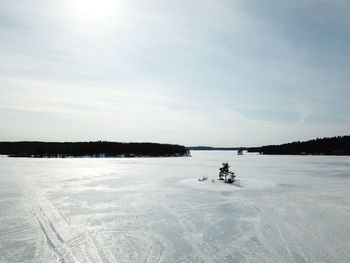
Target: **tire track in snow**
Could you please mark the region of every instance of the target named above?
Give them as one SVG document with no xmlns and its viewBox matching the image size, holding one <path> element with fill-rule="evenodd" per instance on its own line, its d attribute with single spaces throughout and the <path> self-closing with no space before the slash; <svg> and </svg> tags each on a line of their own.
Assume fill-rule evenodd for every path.
<svg viewBox="0 0 350 263">
<path fill-rule="evenodd" d="M 61 237 L 53 226 L 51 222 L 43 211 L 40 205 L 40 202 L 38 198 L 34 193 L 32 185 L 30 184 L 28 180 L 23 180 L 26 188 L 27 192 L 32 208 L 32 212 L 34 217 L 38 223 L 40 228 L 46 239 L 46 242 L 50 248 L 54 251 L 58 258 L 59 262 L 66 262 L 65 258 L 62 256 L 65 255 L 67 259 L 67 251 L 73 262 L 77 262 L 76 261 L 69 248 L 66 246 Z"/>
<path fill-rule="evenodd" d="M 96 246 L 97 240 L 97 236 L 88 232 L 89 231 L 83 232 L 85 238 L 83 239 L 77 230 L 73 229 L 61 215 L 53 206 L 49 201 L 42 198 L 35 194 L 34 188 L 28 180 L 22 178 L 22 181 L 26 190 L 31 206 L 31 211 L 41 230 L 46 240 L 47 245 L 57 256 L 57 260 L 62 263 L 68 263 L 72 262 L 76 263 L 83 262 L 115 262 L 112 253 L 105 247 L 98 242 L 101 247 L 103 247 L 103 252 L 104 258 L 101 258 L 98 247 Z M 63 238 L 48 215 L 43 210 L 44 206 L 47 209 L 52 208 L 52 217 L 58 222 L 62 222 L 61 227 L 64 231 L 66 238 Z M 39 241 L 37 241 L 37 246 L 36 255 L 40 256 L 39 253 Z"/>
<path fill-rule="evenodd" d="M 36 215 L 34 215 L 36 219 L 37 220 L 40 227 L 46 238 L 46 241 L 50 248 L 56 253 L 58 257 L 57 261 L 61 263 L 65 263 L 67 261 L 65 261 L 63 256 L 54 244 L 52 240 L 50 238 L 48 234 L 40 221 Z"/>
<path fill-rule="evenodd" d="M 198 233 L 190 222 L 183 217 L 179 216 L 179 213 L 178 213 L 169 207 L 170 206 L 163 202 L 161 202 L 161 205 L 165 211 L 166 211 L 174 217 L 183 229 L 185 234 L 184 238 L 191 244 L 191 246 L 200 258 L 204 260 L 204 262 L 214 262 L 212 258 L 207 254 L 202 251 L 202 249 L 207 242 L 203 242 L 203 246 L 198 245 L 203 241 L 203 240 L 193 233 Z"/>
<path fill-rule="evenodd" d="M 282 242 L 283 245 L 291 262 L 295 262 L 292 252 L 285 237 L 277 220 L 270 220 L 270 221 L 274 226 L 274 228 L 272 229 L 276 230 L 279 237 Z M 266 196 L 267 201 L 270 206 L 270 208 L 274 207 L 272 202 L 270 196 Z"/>
</svg>

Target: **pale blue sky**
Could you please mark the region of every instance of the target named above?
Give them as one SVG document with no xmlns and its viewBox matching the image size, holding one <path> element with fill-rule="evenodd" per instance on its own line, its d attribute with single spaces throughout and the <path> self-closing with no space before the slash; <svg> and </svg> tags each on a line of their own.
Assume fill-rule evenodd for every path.
<svg viewBox="0 0 350 263">
<path fill-rule="evenodd" d="M 166 1 L 154 0 L 30 0 L 1 0 L 0 8 L 0 140 L 32 140 L 69 141 L 94 140 L 167 142 L 187 145 L 248 146 L 278 143 L 328 136 L 350 134 L 350 2 L 346 0 L 324 1 L 268 0 L 264 1 L 238 0 L 223 1 L 219 0 Z"/>
</svg>

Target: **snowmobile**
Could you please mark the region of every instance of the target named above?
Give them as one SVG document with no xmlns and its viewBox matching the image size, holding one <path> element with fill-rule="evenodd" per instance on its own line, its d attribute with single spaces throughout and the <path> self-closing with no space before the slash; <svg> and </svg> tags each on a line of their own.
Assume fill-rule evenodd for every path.
<svg viewBox="0 0 350 263">
<path fill-rule="evenodd" d="M 203 177 L 198 179 L 198 181 L 205 181 L 209 178 L 204 176 Z"/>
</svg>

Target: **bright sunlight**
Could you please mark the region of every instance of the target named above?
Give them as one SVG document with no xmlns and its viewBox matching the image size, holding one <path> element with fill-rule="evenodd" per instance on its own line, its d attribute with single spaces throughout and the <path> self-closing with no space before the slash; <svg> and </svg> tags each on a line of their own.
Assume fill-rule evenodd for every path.
<svg viewBox="0 0 350 263">
<path fill-rule="evenodd" d="M 116 16 L 118 7 L 118 2 L 120 1 L 114 0 L 69 0 L 65 2 L 65 6 L 67 14 L 74 22 L 84 25 L 88 24 L 88 25 L 92 24 L 97 25 L 105 24 Z"/>
</svg>

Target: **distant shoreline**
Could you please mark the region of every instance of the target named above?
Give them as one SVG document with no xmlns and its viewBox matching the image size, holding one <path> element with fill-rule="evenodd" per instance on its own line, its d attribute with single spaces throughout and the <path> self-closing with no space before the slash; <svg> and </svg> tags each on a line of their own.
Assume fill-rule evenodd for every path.
<svg viewBox="0 0 350 263">
<path fill-rule="evenodd" d="M 197 151 L 233 151 L 242 150 L 246 150 L 249 148 L 247 147 L 220 147 L 202 146 L 190 146 L 186 149 Z"/>
<path fill-rule="evenodd" d="M 252 147 L 248 148 L 248 152 L 258 152 L 265 155 L 313 155 L 336 156 L 350 156 L 350 136 L 335 136 L 337 137 L 323 138 L 319 138 L 302 142 L 298 141 L 279 145 L 270 145 L 258 147 Z"/>
<path fill-rule="evenodd" d="M 21 142 L 0 142 L 0 155 L 4 155 L 10 157 L 46 158 L 131 158 L 144 157 L 148 158 L 155 157 L 181 157 L 190 156 L 190 151 L 181 145 L 152 143 L 127 143 L 102 141 L 88 142 L 49 142 L 27 141 L 23 141 Z"/>
<path fill-rule="evenodd" d="M 187 149 L 195 151 L 246 151 L 249 153 L 257 153 L 265 155 L 308 155 L 341 156 L 350 156 L 350 136 L 334 136 L 336 137 L 324 138 L 319 138 L 302 142 L 298 141 L 279 145 L 269 145 L 258 147 L 222 147 L 200 146 L 191 146 L 187 147 Z"/>
</svg>

